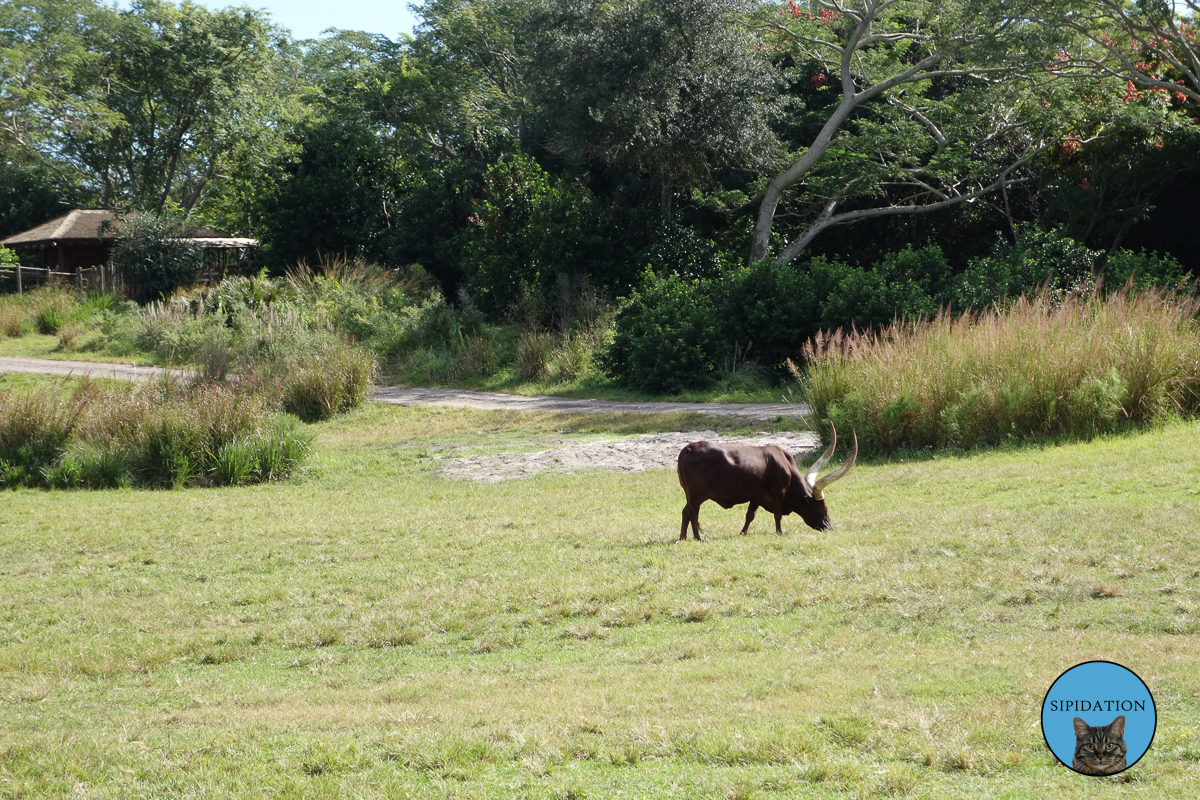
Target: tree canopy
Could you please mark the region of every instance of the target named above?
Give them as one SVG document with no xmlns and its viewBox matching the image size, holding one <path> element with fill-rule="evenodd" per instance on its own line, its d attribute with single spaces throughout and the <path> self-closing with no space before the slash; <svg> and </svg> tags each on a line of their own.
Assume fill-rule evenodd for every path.
<svg viewBox="0 0 1200 800">
<path fill-rule="evenodd" d="M 1200 168 L 1196 135 L 1200 93 L 1194 1 L 1033 0 L 623 0 L 593 5 L 554 0 L 424 0 L 414 36 L 395 39 L 358 31 L 332 31 L 316 40 L 296 40 L 258 10 L 145 0 L 121 8 L 87 0 L 0 3 L 0 224 L 12 232 L 79 204 L 181 217 L 262 240 L 261 264 L 275 270 L 328 256 L 366 257 L 392 266 L 420 262 L 454 302 L 478 300 L 489 315 L 504 316 L 534 295 L 550 297 L 562 280 L 591 282 L 611 296 L 627 295 L 651 272 L 689 280 L 769 257 L 776 265 L 842 248 L 862 265 L 909 244 L 940 246 L 958 269 L 1025 222 L 1062 230 L 1097 251 L 1114 251 L 1169 196 L 1176 205 L 1196 194 L 1179 177 Z"/>
</svg>

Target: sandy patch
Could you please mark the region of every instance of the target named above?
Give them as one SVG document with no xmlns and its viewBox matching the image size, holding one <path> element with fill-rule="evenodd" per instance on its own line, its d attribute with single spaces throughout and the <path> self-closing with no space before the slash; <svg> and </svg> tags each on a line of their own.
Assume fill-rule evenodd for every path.
<svg viewBox="0 0 1200 800">
<path fill-rule="evenodd" d="M 681 449 L 690 442 L 701 441 L 762 445 L 775 444 L 799 457 L 819 447 L 819 437 L 813 433 L 789 433 L 761 434 L 753 436 L 724 436 L 714 431 L 649 434 L 630 437 L 610 437 L 583 441 L 562 439 L 549 441 L 548 449 L 519 453 L 487 454 L 447 459 L 442 465 L 442 473 L 450 478 L 492 483 L 510 479 L 526 478 L 547 471 L 570 473 L 590 469 L 625 472 L 637 472 L 649 469 L 674 468 Z"/>
</svg>

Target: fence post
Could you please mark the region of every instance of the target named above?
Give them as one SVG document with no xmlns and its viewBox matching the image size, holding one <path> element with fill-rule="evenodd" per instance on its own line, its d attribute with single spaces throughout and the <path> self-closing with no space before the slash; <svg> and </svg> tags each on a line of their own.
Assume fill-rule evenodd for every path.
<svg viewBox="0 0 1200 800">
<path fill-rule="evenodd" d="M 16 267 L 17 282 L 18 292 L 19 295 L 23 294 L 22 277 L 22 268 L 19 260 Z"/>
</svg>

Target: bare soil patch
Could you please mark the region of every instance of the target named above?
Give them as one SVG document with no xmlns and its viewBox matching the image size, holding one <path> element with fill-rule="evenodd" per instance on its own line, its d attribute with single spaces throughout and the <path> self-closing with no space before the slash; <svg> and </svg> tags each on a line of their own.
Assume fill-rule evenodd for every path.
<svg viewBox="0 0 1200 800">
<path fill-rule="evenodd" d="M 798 458 L 820 447 L 820 440 L 816 433 L 764 433 L 751 436 L 728 436 L 712 431 L 683 432 L 647 434 L 630 437 L 603 437 L 584 441 L 563 439 L 547 440 L 545 449 L 526 452 L 489 453 L 446 459 L 442 465 L 442 474 L 450 478 L 490 483 L 533 476 L 542 472 L 572 473 L 592 469 L 623 472 L 637 472 L 650 469 L 674 468 L 681 449 L 690 442 L 701 441 L 762 445 L 774 444 L 784 448 Z"/>
</svg>

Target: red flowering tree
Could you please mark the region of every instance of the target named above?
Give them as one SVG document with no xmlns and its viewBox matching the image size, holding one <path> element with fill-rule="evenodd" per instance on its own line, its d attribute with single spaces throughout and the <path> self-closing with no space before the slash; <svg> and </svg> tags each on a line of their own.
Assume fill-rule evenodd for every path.
<svg viewBox="0 0 1200 800">
<path fill-rule="evenodd" d="M 1077 17 L 1069 18 L 1071 27 L 1081 34 L 1070 49 L 1060 53 L 1048 68 L 1057 77 L 1071 79 L 1075 88 L 1068 99 L 1072 129 L 1045 163 L 1041 181 L 1043 220 L 1047 225 L 1063 226 L 1068 234 L 1094 247 L 1116 251 L 1132 225 L 1149 214 L 1158 195 L 1176 173 L 1200 166 L 1200 127 L 1195 123 L 1200 107 L 1191 88 L 1195 80 L 1193 60 L 1197 44 L 1191 27 L 1177 20 L 1163 19 L 1153 28 L 1139 7 L 1109 6 L 1106 0 L 1091 5 L 1091 24 L 1105 26 L 1099 30 L 1083 27 Z M 1114 26 L 1122 19 L 1131 27 L 1123 33 Z"/>
<path fill-rule="evenodd" d="M 1056 71 L 1059 75 L 1080 77 L 1109 76 L 1126 82 L 1126 103 L 1145 92 L 1156 93 L 1181 107 L 1191 104 L 1190 114 L 1195 115 L 1200 104 L 1200 33 L 1196 26 L 1200 8 L 1200 0 L 1139 0 L 1135 3 L 1118 0 L 1089 0 L 1072 15 L 1062 18 L 1061 23 L 1080 35 L 1079 46 L 1059 60 Z"/>
</svg>

